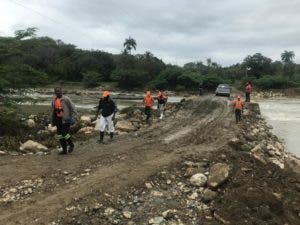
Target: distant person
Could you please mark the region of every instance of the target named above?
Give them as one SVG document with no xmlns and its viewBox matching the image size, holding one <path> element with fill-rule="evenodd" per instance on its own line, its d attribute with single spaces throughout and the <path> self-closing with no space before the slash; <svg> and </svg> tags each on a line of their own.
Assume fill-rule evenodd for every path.
<svg viewBox="0 0 300 225">
<path fill-rule="evenodd" d="M 74 149 L 74 145 L 71 138 L 70 131 L 70 127 L 74 121 L 74 117 L 76 114 L 75 107 L 73 103 L 69 97 L 65 96 L 63 96 L 61 87 L 57 87 L 53 90 L 56 96 L 54 100 L 52 102 L 52 125 L 55 125 L 57 128 L 57 133 L 60 143 L 62 150 L 59 154 L 64 154 L 71 153 Z"/>
<path fill-rule="evenodd" d="M 199 85 L 199 96 L 202 96 L 203 94 L 203 89 L 202 85 Z"/>
<path fill-rule="evenodd" d="M 96 115 L 96 118 L 98 118 L 99 113 L 101 110 L 100 125 L 100 138 L 98 142 L 102 144 L 103 142 L 104 136 L 104 132 L 107 125 L 108 127 L 111 142 L 113 139 L 115 129 L 114 126 L 115 113 L 117 112 L 117 108 L 114 102 L 110 97 L 110 95 L 109 91 L 104 91 L 102 95 L 103 98 L 100 99 Z"/>
<path fill-rule="evenodd" d="M 166 95 L 164 91 L 158 91 L 157 97 L 158 105 L 158 109 L 160 114 L 160 118 L 162 121 L 164 114 L 165 108 L 167 101 L 168 97 Z"/>
<path fill-rule="evenodd" d="M 252 87 L 251 82 L 247 82 L 245 86 L 246 101 L 246 102 L 250 102 L 250 95 L 252 91 Z"/>
<path fill-rule="evenodd" d="M 244 107 L 244 102 L 242 101 L 240 96 L 238 96 L 236 100 L 233 101 L 233 104 L 235 112 L 236 123 L 240 122 L 241 121 L 241 117 Z"/>
<path fill-rule="evenodd" d="M 145 108 L 146 121 L 149 125 L 150 123 L 150 119 L 152 115 L 152 108 L 154 101 L 154 97 L 152 96 L 150 91 L 147 91 L 145 96 L 144 97 L 143 104 L 144 102 Z"/>
</svg>

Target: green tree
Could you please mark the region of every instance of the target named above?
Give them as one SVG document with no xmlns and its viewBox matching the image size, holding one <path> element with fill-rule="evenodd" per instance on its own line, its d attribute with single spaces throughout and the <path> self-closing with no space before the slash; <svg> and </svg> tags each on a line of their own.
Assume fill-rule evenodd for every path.
<svg viewBox="0 0 300 225">
<path fill-rule="evenodd" d="M 211 58 L 207 58 L 206 60 L 208 68 L 209 67 L 212 65 L 212 61 Z"/>
<path fill-rule="evenodd" d="M 114 70 L 112 77 L 116 80 L 118 81 L 118 86 L 122 88 L 127 90 L 131 90 L 135 88 L 140 88 L 145 87 L 146 83 L 146 77 L 145 72 L 141 71 L 134 70 L 118 69 L 115 72 Z"/>
<path fill-rule="evenodd" d="M 284 63 L 292 63 L 295 56 L 294 52 L 293 51 L 289 51 L 285 50 L 281 55 L 281 58 Z"/>
<path fill-rule="evenodd" d="M 284 63 L 284 67 L 283 68 L 284 74 L 288 76 L 291 79 L 295 72 L 295 65 L 293 61 L 293 60 L 295 56 L 294 52 L 292 51 L 286 51 L 286 50 L 281 54 L 281 58 Z"/>
<path fill-rule="evenodd" d="M 248 68 L 250 69 L 248 73 L 250 76 L 252 75 L 256 77 L 257 78 L 261 77 L 264 74 L 270 74 L 271 70 L 271 64 L 272 60 L 271 59 L 264 56 L 260 53 L 257 53 L 251 56 L 250 55 L 245 58 L 243 62 L 243 66 L 244 68 Z"/>
<path fill-rule="evenodd" d="M 202 78 L 200 74 L 196 72 L 184 71 L 178 78 L 178 84 L 179 84 L 185 87 L 186 90 L 198 90 L 199 86 L 202 82 Z"/>
<path fill-rule="evenodd" d="M 16 39 L 20 39 L 19 40 L 26 38 L 31 38 L 36 36 L 36 33 L 38 29 L 35 27 L 30 27 L 24 30 L 19 30 L 15 31 L 15 35 Z"/>
<path fill-rule="evenodd" d="M 129 36 L 129 38 L 125 39 L 125 41 L 123 45 L 124 47 L 124 53 L 128 53 L 131 54 L 131 51 L 132 49 L 136 50 L 136 46 L 137 46 L 135 39 L 133 39 L 133 38 Z"/>
</svg>

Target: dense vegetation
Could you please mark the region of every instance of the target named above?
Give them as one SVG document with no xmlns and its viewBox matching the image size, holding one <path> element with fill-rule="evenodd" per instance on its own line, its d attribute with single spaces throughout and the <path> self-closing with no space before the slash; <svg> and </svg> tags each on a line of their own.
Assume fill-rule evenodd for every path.
<svg viewBox="0 0 300 225">
<path fill-rule="evenodd" d="M 294 52 L 290 51 L 283 52 L 281 56 L 282 61 L 273 61 L 259 53 L 247 56 L 242 62 L 228 67 L 223 67 L 207 58 L 207 63 L 199 62 L 191 62 L 186 64 L 182 67 L 166 64 L 149 52 L 133 55 L 132 53 L 137 47 L 136 41 L 130 37 L 124 41 L 124 50 L 119 54 L 114 55 L 109 53 L 97 50 L 82 50 L 73 45 L 64 43 L 60 40 L 54 40 L 49 37 L 36 37 L 36 28 L 29 28 L 25 30 L 19 30 L 15 32 L 15 37 L 0 37 L 0 90 L 7 88 L 31 87 L 59 81 L 73 81 L 82 82 L 88 87 L 98 85 L 102 82 L 112 81 L 117 82 L 118 86 L 124 89 L 144 88 L 146 87 L 179 90 L 196 90 L 201 84 L 204 88 L 213 89 L 219 83 L 230 83 L 241 88 L 246 80 L 251 80 L 259 88 L 264 89 L 292 87 L 297 86 L 300 81 L 300 65 L 293 63 Z"/>
</svg>

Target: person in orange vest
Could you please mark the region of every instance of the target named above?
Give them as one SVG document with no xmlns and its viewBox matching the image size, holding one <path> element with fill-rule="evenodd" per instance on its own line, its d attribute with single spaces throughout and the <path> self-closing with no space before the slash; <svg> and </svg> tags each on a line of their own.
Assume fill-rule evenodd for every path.
<svg viewBox="0 0 300 225">
<path fill-rule="evenodd" d="M 96 118 L 98 117 L 100 111 L 101 111 L 100 124 L 100 138 L 98 142 L 98 143 L 102 144 L 103 142 L 104 136 L 104 132 L 107 125 L 108 127 L 111 142 L 113 139 L 115 129 L 114 126 L 115 113 L 117 112 L 117 108 L 114 101 L 111 99 L 109 91 L 104 91 L 102 95 L 103 98 L 100 99 L 97 111 Z"/>
<path fill-rule="evenodd" d="M 245 87 L 246 101 L 246 102 L 250 102 L 250 95 L 252 91 L 252 87 L 251 82 L 247 82 Z"/>
<path fill-rule="evenodd" d="M 238 96 L 236 100 L 233 101 L 233 104 L 235 112 L 236 123 L 240 122 L 241 121 L 241 117 L 243 110 L 244 106 L 244 102 L 242 101 L 240 96 Z"/>
<path fill-rule="evenodd" d="M 146 120 L 149 124 L 150 123 L 150 119 L 152 114 L 152 108 L 154 101 L 154 97 L 152 96 L 150 91 L 147 91 L 145 97 L 144 95 L 144 99 L 143 102 L 145 106 L 145 110 Z"/>
<path fill-rule="evenodd" d="M 73 123 L 74 123 L 74 119 L 76 114 L 75 107 L 73 103 L 69 97 L 65 96 L 63 96 L 61 87 L 56 87 L 54 90 L 55 96 L 54 100 L 53 100 L 51 105 L 52 109 L 52 121 L 51 123 L 57 127 L 57 134 L 62 150 L 59 154 L 64 154 L 71 153 L 74 149 L 74 145 L 71 138 L 70 132 L 70 128 Z"/>
<path fill-rule="evenodd" d="M 165 106 L 167 102 L 167 98 L 168 99 L 164 92 L 162 91 L 158 91 L 157 97 L 158 105 L 157 107 L 159 111 L 160 115 L 160 119 L 162 120 L 164 115 Z"/>
</svg>

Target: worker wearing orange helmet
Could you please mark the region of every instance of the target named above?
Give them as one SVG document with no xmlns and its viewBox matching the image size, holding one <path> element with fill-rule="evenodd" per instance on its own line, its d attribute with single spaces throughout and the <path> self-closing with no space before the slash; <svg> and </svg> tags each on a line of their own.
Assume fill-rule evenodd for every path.
<svg viewBox="0 0 300 225">
<path fill-rule="evenodd" d="M 96 119 L 98 116 L 100 111 L 101 111 L 100 124 L 100 138 L 98 142 L 101 143 L 103 143 L 104 136 L 104 132 L 107 125 L 109 132 L 111 141 L 113 140 L 114 132 L 114 124 L 113 122 L 115 118 L 115 114 L 117 110 L 117 108 L 114 102 L 110 97 L 110 95 L 109 91 L 104 91 L 100 100 L 99 103 L 97 110 Z"/>
<path fill-rule="evenodd" d="M 161 91 L 158 91 L 157 97 L 158 105 L 157 107 L 159 111 L 160 115 L 160 119 L 163 119 L 165 107 L 168 98 L 164 92 L 165 91 L 159 90 Z"/>
<path fill-rule="evenodd" d="M 241 117 L 244 107 L 244 103 L 240 96 L 237 96 L 237 99 L 233 101 L 233 104 L 235 112 L 236 123 L 240 122 L 241 121 Z"/>
<path fill-rule="evenodd" d="M 150 120 L 152 112 L 152 108 L 154 101 L 154 97 L 152 96 L 150 91 L 147 91 L 145 96 L 144 97 L 143 104 L 144 102 L 145 108 L 146 120 L 149 124 L 150 122 Z"/>
</svg>

